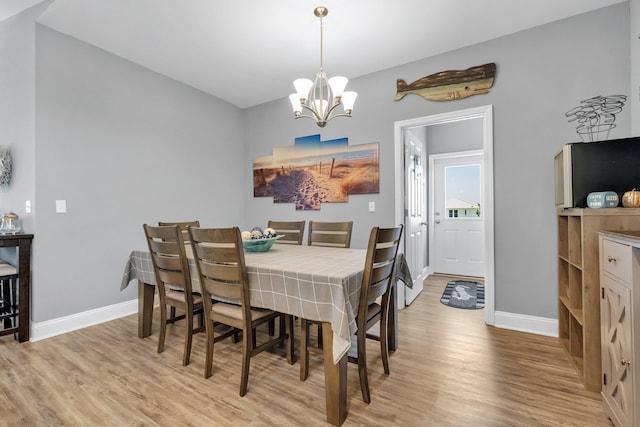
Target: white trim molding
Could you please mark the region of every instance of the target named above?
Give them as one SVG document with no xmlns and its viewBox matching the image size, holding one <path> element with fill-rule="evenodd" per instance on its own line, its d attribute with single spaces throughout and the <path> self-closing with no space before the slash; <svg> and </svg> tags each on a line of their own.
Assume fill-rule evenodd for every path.
<svg viewBox="0 0 640 427">
<path fill-rule="evenodd" d="M 485 323 L 489 325 L 495 325 L 495 258 L 494 235 L 493 154 L 493 105 L 486 105 L 467 109 L 394 122 L 395 212 L 395 223 L 404 223 L 404 132 L 408 129 L 454 122 L 463 120 L 480 118 L 483 122 L 483 146 L 482 151 L 484 156 L 483 197 L 485 201 L 483 210 L 485 221 L 484 227 L 485 237 L 485 250 L 486 260 L 484 281 L 485 285 Z"/>
<path fill-rule="evenodd" d="M 30 341 L 34 342 L 77 330 L 133 314 L 138 313 L 138 300 L 134 299 L 129 301 L 66 316 L 59 318 L 36 323 L 31 321 L 31 334 Z"/>
<path fill-rule="evenodd" d="M 500 328 L 513 330 L 547 336 L 554 337 L 558 337 L 558 319 L 547 318 L 513 313 L 495 311 L 495 326 Z"/>
</svg>

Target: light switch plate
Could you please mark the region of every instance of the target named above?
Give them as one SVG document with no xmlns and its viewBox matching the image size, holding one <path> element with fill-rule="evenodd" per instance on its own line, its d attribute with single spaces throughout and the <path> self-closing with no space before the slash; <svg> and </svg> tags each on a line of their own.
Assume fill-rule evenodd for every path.
<svg viewBox="0 0 640 427">
<path fill-rule="evenodd" d="M 56 213 L 66 213 L 67 211 L 66 204 L 66 200 L 56 200 Z"/>
<path fill-rule="evenodd" d="M 371 201 L 369 203 L 369 212 L 375 212 L 375 202 Z"/>
<path fill-rule="evenodd" d="M 29 200 L 28 199 L 25 203 L 25 212 L 26 214 L 30 214 L 31 212 L 31 201 Z"/>
</svg>

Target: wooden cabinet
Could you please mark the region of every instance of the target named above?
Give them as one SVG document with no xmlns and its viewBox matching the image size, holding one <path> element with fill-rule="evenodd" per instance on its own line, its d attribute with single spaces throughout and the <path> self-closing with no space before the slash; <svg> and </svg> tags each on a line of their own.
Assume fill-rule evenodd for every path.
<svg viewBox="0 0 640 427">
<path fill-rule="evenodd" d="M 605 412 L 616 426 L 640 426 L 640 374 L 636 366 L 640 359 L 640 231 L 600 233 L 601 310 L 602 387 L 602 396 Z"/>
<path fill-rule="evenodd" d="M 631 208 L 581 209 L 577 208 L 557 210 L 558 232 L 558 331 L 560 342 L 569 355 L 585 387 L 593 391 L 601 391 L 601 375 L 600 312 L 599 230 L 640 230 L 640 209 Z"/>
</svg>

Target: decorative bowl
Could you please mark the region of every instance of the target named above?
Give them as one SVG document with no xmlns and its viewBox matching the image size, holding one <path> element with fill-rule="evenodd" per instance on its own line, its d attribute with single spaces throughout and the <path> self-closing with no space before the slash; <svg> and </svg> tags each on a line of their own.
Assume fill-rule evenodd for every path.
<svg viewBox="0 0 640 427">
<path fill-rule="evenodd" d="M 278 236 L 267 238 L 263 238 L 247 240 L 242 241 L 245 252 L 266 252 L 273 246 L 274 242 L 285 235 L 278 235 Z"/>
</svg>

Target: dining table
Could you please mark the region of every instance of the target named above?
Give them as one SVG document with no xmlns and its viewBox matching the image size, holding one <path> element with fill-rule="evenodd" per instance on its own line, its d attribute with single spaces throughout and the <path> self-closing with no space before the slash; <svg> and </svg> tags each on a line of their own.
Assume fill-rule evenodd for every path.
<svg viewBox="0 0 640 427">
<path fill-rule="evenodd" d="M 366 253 L 365 249 L 340 248 L 313 246 L 276 244 L 267 252 L 246 252 L 245 256 L 252 306 L 270 309 L 302 318 L 322 322 L 325 381 L 326 413 L 327 422 L 340 426 L 347 416 L 347 401 L 346 396 L 348 351 L 351 346 L 351 337 L 357 332 L 356 319 Z M 155 288 L 156 282 L 150 254 L 144 250 L 132 250 L 125 266 L 121 284 L 121 290 L 126 288 L 131 281 L 138 280 L 138 336 L 142 338 L 151 334 Z M 187 253 L 194 293 L 200 289 L 197 268 L 189 245 Z M 396 311 L 392 302 L 388 331 L 395 331 Z M 390 342 L 391 350 L 396 349 Z"/>
</svg>

